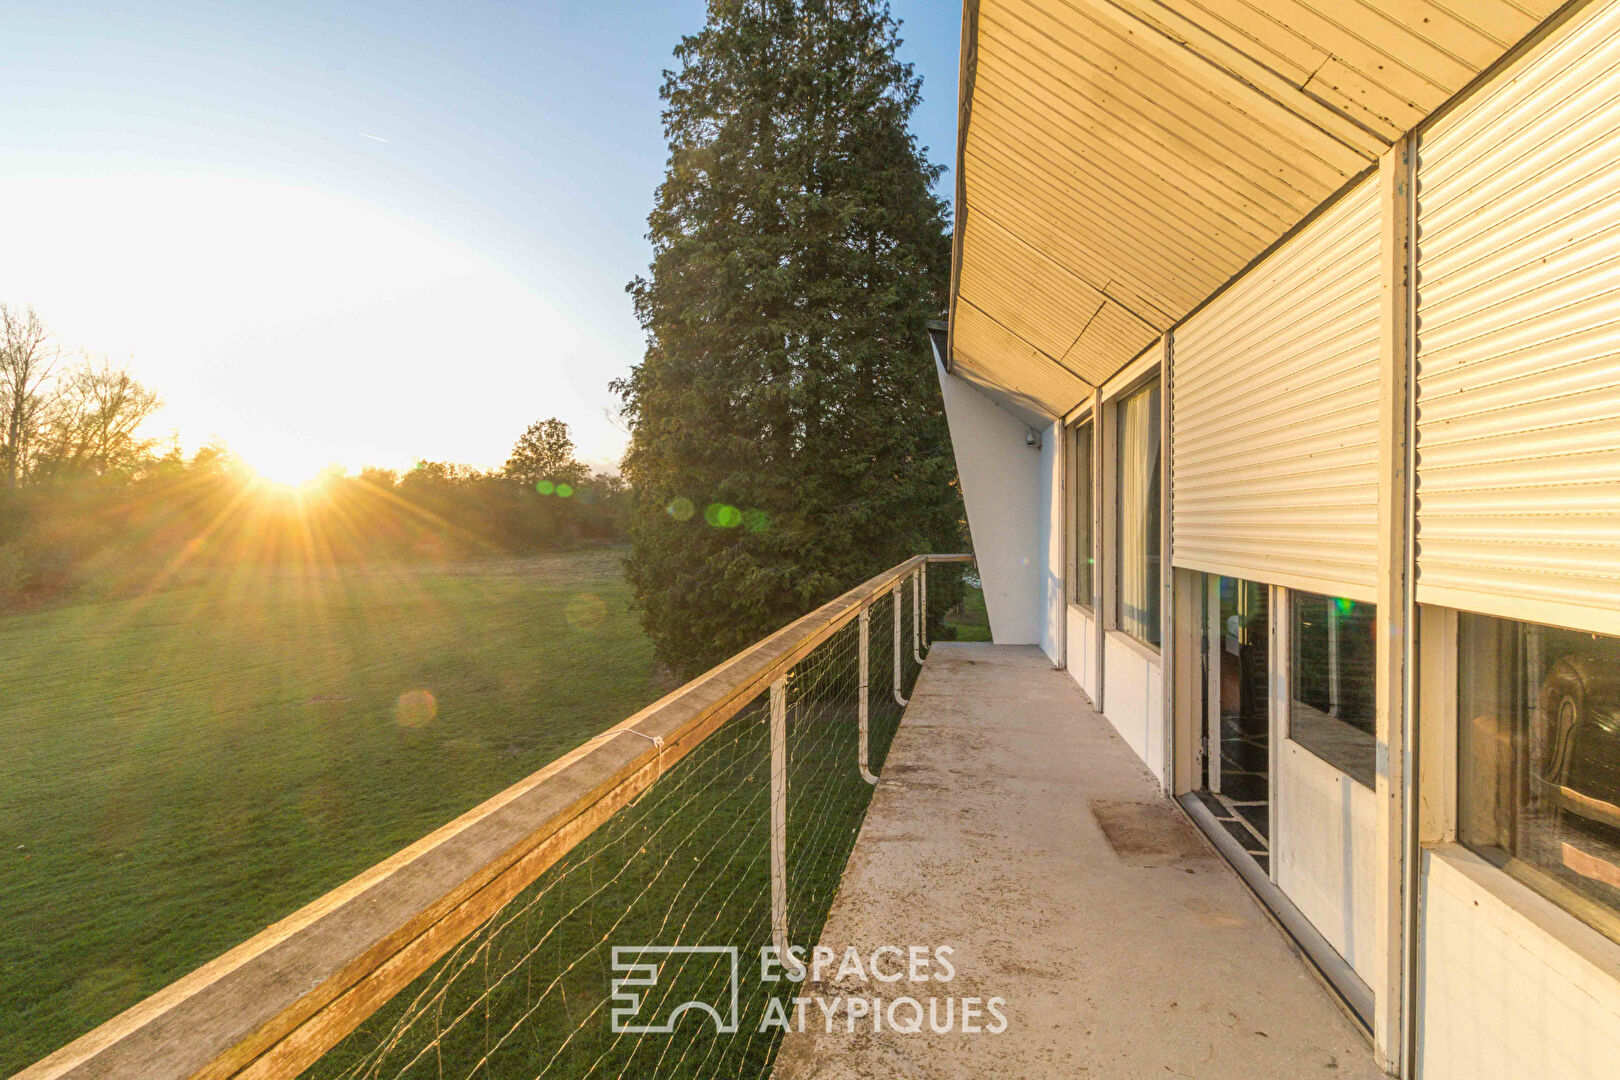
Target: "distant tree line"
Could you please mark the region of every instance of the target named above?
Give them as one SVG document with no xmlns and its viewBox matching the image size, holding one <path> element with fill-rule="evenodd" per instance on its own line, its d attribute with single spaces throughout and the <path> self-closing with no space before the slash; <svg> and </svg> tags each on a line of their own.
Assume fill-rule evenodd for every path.
<svg viewBox="0 0 1620 1080">
<path fill-rule="evenodd" d="M 17 310 L 0 303 L 0 466 L 0 486 L 10 490 L 31 482 L 56 481 L 138 468 L 153 444 L 136 436 L 140 425 L 161 405 L 158 395 L 135 381 L 127 371 L 106 361 L 69 360 L 51 343 L 49 334 L 33 308 Z"/>
<path fill-rule="evenodd" d="M 86 591 L 100 594 L 158 587 L 195 570 L 230 566 L 305 567 L 376 561 L 450 560 L 482 555 L 534 553 L 623 538 L 631 499 L 623 481 L 578 462 L 567 424 L 553 418 L 534 423 L 520 436 L 505 467 L 489 472 L 450 462 L 422 461 L 403 473 L 370 466 L 351 476 L 337 468 L 297 491 L 263 481 L 224 444 L 208 444 L 190 455 L 139 432 L 161 403 L 157 394 L 111 363 L 68 358 L 55 348 L 35 311 L 0 309 L 0 610 Z"/>
</svg>

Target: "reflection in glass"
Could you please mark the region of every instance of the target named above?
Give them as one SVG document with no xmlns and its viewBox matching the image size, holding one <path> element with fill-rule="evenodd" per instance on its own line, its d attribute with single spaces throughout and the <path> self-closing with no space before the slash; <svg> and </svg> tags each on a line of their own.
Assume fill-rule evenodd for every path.
<svg viewBox="0 0 1620 1080">
<path fill-rule="evenodd" d="M 1506 865 L 1524 880 L 1610 936 L 1620 940 L 1620 638 L 1465 613 L 1459 617 L 1459 830 L 1462 842 Z"/>
<path fill-rule="evenodd" d="M 1200 799 L 1224 827 L 1269 874 L 1270 621 L 1267 586 L 1235 578 L 1219 577 L 1216 589 L 1219 604 L 1217 630 L 1211 643 L 1210 663 L 1218 668 L 1217 731 L 1210 736 Z"/>
<path fill-rule="evenodd" d="M 1295 591 L 1292 595 L 1289 737 L 1364 785 L 1373 787 L 1375 779 L 1375 640 L 1376 606 L 1351 600 Z"/>
<path fill-rule="evenodd" d="M 1123 398 L 1118 406 L 1118 537 L 1115 622 L 1122 631 L 1141 641 L 1156 646 L 1160 643 L 1160 445 L 1161 433 L 1160 386 L 1156 382 Z"/>
<path fill-rule="evenodd" d="M 1219 579 L 1220 603 L 1220 691 L 1222 790 L 1245 801 L 1266 799 L 1266 770 L 1268 763 L 1269 695 L 1269 619 L 1266 586 L 1224 576 Z"/>
</svg>

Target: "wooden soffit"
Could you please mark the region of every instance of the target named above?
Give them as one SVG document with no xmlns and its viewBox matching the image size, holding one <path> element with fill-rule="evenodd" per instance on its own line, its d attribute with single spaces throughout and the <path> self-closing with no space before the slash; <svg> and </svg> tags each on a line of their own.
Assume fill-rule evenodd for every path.
<svg viewBox="0 0 1620 1080">
<path fill-rule="evenodd" d="M 967 0 L 963 21 L 950 357 L 952 372 L 1060 417 L 1376 160 L 1399 137 L 1449 100 L 1560 7 L 1550 0 Z"/>
</svg>

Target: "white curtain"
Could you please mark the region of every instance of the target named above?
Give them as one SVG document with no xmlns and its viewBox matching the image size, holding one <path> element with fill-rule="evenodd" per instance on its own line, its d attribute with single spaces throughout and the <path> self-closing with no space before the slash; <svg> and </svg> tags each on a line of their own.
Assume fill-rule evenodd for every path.
<svg viewBox="0 0 1620 1080">
<path fill-rule="evenodd" d="M 1118 406 L 1118 484 L 1117 619 L 1120 629 L 1138 639 L 1155 645 L 1159 643 L 1160 459 L 1160 386 L 1156 383 L 1124 398 Z"/>
</svg>

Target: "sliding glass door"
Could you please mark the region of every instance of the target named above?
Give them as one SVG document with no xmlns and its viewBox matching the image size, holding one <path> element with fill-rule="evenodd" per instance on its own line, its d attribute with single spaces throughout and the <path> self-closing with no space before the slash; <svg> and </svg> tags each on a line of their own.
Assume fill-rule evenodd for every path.
<svg viewBox="0 0 1620 1080">
<path fill-rule="evenodd" d="M 1266 874 L 1270 875 L 1271 791 L 1271 617 L 1269 591 L 1265 585 L 1230 577 L 1203 574 L 1205 704 L 1200 773 L 1197 777 L 1198 798 Z"/>
</svg>

